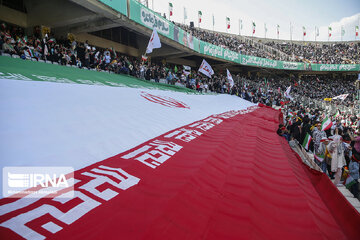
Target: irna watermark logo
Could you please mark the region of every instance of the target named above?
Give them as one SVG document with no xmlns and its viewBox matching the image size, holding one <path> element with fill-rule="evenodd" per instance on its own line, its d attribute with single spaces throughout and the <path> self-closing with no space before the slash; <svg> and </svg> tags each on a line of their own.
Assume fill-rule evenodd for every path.
<svg viewBox="0 0 360 240">
<path fill-rule="evenodd" d="M 3 167 L 3 197 L 19 197 L 36 198 L 53 197 L 61 191 L 61 193 L 69 193 L 65 195 L 70 198 L 73 197 L 74 180 L 73 175 L 74 169 L 71 167 Z"/>
</svg>

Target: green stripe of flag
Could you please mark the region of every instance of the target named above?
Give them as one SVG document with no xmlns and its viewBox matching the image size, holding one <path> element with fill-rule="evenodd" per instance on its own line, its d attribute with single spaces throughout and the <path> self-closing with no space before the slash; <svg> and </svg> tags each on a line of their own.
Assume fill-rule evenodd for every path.
<svg viewBox="0 0 360 240">
<path fill-rule="evenodd" d="M 318 161 L 323 162 L 325 157 L 325 155 L 323 154 L 314 154 L 314 156 Z"/>
<path fill-rule="evenodd" d="M 303 143 L 302 146 L 307 150 L 308 150 L 310 143 L 312 139 L 311 135 L 308 133 L 307 133 Z"/>
</svg>

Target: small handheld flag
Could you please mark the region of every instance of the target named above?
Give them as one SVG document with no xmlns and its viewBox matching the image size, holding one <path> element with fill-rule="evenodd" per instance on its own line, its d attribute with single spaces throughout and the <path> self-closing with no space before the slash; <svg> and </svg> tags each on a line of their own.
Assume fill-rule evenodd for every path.
<svg viewBox="0 0 360 240">
<path fill-rule="evenodd" d="M 303 143 L 302 145 L 307 151 L 309 148 L 309 146 L 312 139 L 311 135 L 308 133 L 307 133 Z"/>
<path fill-rule="evenodd" d="M 326 117 L 323 121 L 321 125 L 321 131 L 324 131 L 330 129 L 333 124 L 330 118 Z"/>
</svg>

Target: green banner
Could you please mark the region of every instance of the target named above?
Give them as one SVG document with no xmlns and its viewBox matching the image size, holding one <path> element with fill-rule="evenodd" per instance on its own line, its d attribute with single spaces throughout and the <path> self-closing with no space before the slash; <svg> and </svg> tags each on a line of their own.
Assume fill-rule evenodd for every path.
<svg viewBox="0 0 360 240">
<path fill-rule="evenodd" d="M 278 67 L 278 69 L 291 70 L 302 70 L 307 69 L 307 65 L 303 63 L 295 62 L 290 62 L 280 61 L 276 61 L 279 62 Z"/>
<path fill-rule="evenodd" d="M 279 61 L 262 58 L 253 56 L 241 55 L 241 59 L 240 64 L 252 66 L 264 67 L 271 68 L 279 68 Z"/>
<path fill-rule="evenodd" d="M 312 64 L 308 63 L 290 62 L 280 61 L 263 58 L 253 56 L 241 55 L 241 59 L 240 64 L 252 66 L 271 68 L 277 69 L 290 70 L 294 70 L 317 71 L 360 71 L 360 64 Z"/>
<path fill-rule="evenodd" d="M 315 71 L 360 71 L 360 65 L 358 64 L 311 64 L 312 70 Z"/>
<path fill-rule="evenodd" d="M 200 53 L 211 56 L 219 58 L 223 58 L 223 51 L 224 49 L 219 46 L 214 45 L 200 40 Z"/>
<path fill-rule="evenodd" d="M 229 49 L 224 49 L 223 54 L 223 58 L 226 60 L 228 60 L 233 62 L 240 63 L 241 55 L 238 53 L 233 51 L 227 50 Z"/>
<path fill-rule="evenodd" d="M 142 25 L 151 29 L 155 27 L 158 33 L 187 47 L 195 51 L 199 52 L 199 40 L 195 37 L 188 33 L 171 22 L 153 11 L 149 9 L 137 1 L 133 0 L 130 0 L 130 19 Z"/>
<path fill-rule="evenodd" d="M 107 5 L 113 9 L 121 13 L 126 16 L 127 16 L 127 0 L 118 0 L 114 1 L 110 0 L 98 0 L 101 2 Z"/>
<path fill-rule="evenodd" d="M 137 1 L 133 0 L 130 0 L 130 19 L 142 25 L 151 29 L 156 28 L 157 32 L 162 35 L 167 37 L 173 40 L 174 38 L 174 24 L 169 21 L 158 14 L 147 8 L 143 5 Z"/>
<path fill-rule="evenodd" d="M 219 46 L 214 45 L 200 40 L 200 53 L 211 56 L 223 59 L 234 62 L 239 63 L 240 63 L 240 54 L 223 48 Z"/>
</svg>

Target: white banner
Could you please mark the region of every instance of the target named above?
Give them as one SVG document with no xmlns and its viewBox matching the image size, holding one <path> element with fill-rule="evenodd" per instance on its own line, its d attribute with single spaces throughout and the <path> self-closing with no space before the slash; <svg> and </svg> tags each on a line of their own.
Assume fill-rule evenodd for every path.
<svg viewBox="0 0 360 240">
<path fill-rule="evenodd" d="M 234 82 L 231 74 L 229 70 L 227 68 L 227 78 L 230 84 L 231 89 L 232 88 L 234 84 Z"/>
<path fill-rule="evenodd" d="M 189 66 L 183 65 L 184 70 L 183 71 L 186 76 L 190 74 L 191 72 L 191 67 Z"/>
<path fill-rule="evenodd" d="M 289 86 L 284 94 L 285 97 L 290 99 L 292 100 L 294 99 L 290 96 L 291 86 Z"/>
<path fill-rule="evenodd" d="M 210 78 L 211 78 L 211 77 L 214 73 L 214 72 L 211 66 L 203 59 L 202 63 L 198 71 L 202 73 Z"/>
<path fill-rule="evenodd" d="M 161 48 L 161 43 L 159 37 L 155 28 L 154 28 L 150 39 L 146 50 L 146 53 L 150 53 L 152 52 L 154 48 Z"/>
<path fill-rule="evenodd" d="M 349 94 L 343 94 L 332 98 L 334 101 L 334 99 L 338 99 L 342 100 L 342 101 L 346 99 Z"/>
</svg>

